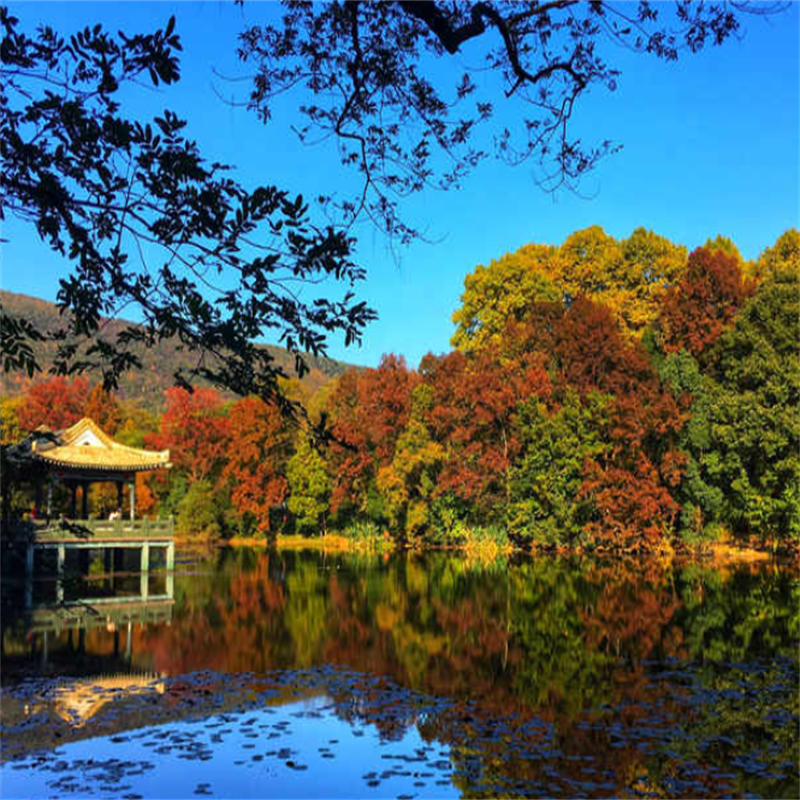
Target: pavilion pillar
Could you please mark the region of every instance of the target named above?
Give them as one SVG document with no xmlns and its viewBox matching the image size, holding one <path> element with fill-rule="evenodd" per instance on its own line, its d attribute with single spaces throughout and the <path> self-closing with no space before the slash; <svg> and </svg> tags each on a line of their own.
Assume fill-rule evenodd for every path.
<svg viewBox="0 0 800 800">
<path fill-rule="evenodd" d="M 89 483 L 84 481 L 81 485 L 82 493 L 82 502 L 81 507 L 82 519 L 84 520 L 88 519 L 88 495 Z"/>
<path fill-rule="evenodd" d="M 36 480 L 35 485 L 35 514 L 37 518 L 41 515 L 42 493 L 42 486 L 40 480 Z"/>
<path fill-rule="evenodd" d="M 120 512 L 123 506 L 124 494 L 124 486 L 122 481 L 116 481 L 117 491 L 117 508 Z"/>
<path fill-rule="evenodd" d="M 71 514 L 70 518 L 75 521 L 77 514 L 77 484 L 71 482 L 70 486 L 71 498 Z"/>
<path fill-rule="evenodd" d="M 130 483 L 130 519 L 132 522 L 135 518 L 135 477 Z"/>
<path fill-rule="evenodd" d="M 53 486 L 53 480 L 49 479 L 47 484 L 46 499 L 46 512 L 48 520 L 52 517 Z"/>
</svg>

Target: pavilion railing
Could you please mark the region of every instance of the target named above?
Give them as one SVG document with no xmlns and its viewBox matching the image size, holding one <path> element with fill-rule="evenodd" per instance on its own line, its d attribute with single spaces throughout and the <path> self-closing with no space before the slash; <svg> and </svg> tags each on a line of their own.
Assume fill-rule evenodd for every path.
<svg viewBox="0 0 800 800">
<path fill-rule="evenodd" d="M 163 519 L 115 520 L 35 520 L 10 524 L 10 532 L 13 538 L 32 539 L 38 542 L 55 541 L 67 539 L 85 540 L 100 539 L 130 539 L 140 541 L 174 538 L 174 523 L 172 517 Z"/>
</svg>

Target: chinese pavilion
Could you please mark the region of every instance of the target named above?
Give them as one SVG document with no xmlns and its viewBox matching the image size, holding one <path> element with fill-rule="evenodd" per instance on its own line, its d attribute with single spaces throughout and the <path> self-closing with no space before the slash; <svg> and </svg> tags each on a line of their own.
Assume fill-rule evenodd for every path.
<svg viewBox="0 0 800 800">
<path fill-rule="evenodd" d="M 77 519 L 77 498 L 79 488 L 81 495 L 81 519 L 88 519 L 88 486 L 98 482 L 114 482 L 117 486 L 118 507 L 122 508 L 124 485 L 130 486 L 130 519 L 135 518 L 135 475 L 140 472 L 171 468 L 169 450 L 151 451 L 130 447 L 115 441 L 91 419 L 85 417 L 71 427 L 55 432 L 42 426 L 13 448 L 9 454 L 14 464 L 17 479 L 32 483 L 35 489 L 35 507 L 37 517 L 42 516 L 42 489 L 46 489 L 46 513 L 48 517 L 52 514 L 52 488 L 55 481 L 61 481 L 71 491 L 71 519 Z"/>
</svg>

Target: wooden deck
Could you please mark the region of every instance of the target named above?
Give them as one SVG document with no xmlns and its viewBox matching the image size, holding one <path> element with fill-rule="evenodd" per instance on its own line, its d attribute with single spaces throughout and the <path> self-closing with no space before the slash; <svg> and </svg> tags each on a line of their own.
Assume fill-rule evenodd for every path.
<svg viewBox="0 0 800 800">
<path fill-rule="evenodd" d="M 117 546 L 141 547 L 143 543 L 166 543 L 174 539 L 174 521 L 170 519 L 145 520 L 39 520 L 10 524 L 10 534 L 12 539 L 40 546 L 63 544 L 79 547 L 90 547 L 113 543 Z"/>
</svg>

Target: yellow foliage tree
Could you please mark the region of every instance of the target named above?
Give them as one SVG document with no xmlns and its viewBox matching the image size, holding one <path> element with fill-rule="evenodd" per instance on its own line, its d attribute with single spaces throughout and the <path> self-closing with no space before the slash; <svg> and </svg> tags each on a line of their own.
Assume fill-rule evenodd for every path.
<svg viewBox="0 0 800 800">
<path fill-rule="evenodd" d="M 530 244 L 485 266 L 480 265 L 466 277 L 461 307 L 453 315 L 456 331 L 452 339 L 453 346 L 463 351 L 481 349 L 497 339 L 510 320 L 522 320 L 535 302 L 570 301 L 584 294 L 605 303 L 613 312 L 621 328 L 628 336 L 635 337 L 655 318 L 664 292 L 684 275 L 688 256 L 686 248 L 643 228 L 637 228 L 627 239 L 617 240 L 605 233 L 600 226 L 591 226 L 568 237 L 560 247 Z"/>
</svg>

